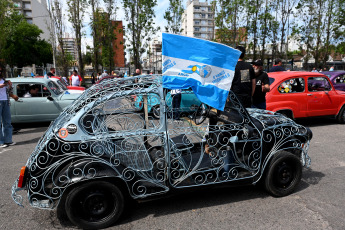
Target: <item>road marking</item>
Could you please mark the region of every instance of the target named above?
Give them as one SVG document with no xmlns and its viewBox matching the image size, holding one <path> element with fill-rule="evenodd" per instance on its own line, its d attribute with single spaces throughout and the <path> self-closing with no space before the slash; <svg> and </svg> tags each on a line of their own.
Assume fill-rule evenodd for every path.
<svg viewBox="0 0 345 230">
<path fill-rule="evenodd" d="M 2 154 L 8 151 L 12 150 L 13 149 L 4 148 L 3 151 L 0 151 L 0 154 Z"/>
</svg>

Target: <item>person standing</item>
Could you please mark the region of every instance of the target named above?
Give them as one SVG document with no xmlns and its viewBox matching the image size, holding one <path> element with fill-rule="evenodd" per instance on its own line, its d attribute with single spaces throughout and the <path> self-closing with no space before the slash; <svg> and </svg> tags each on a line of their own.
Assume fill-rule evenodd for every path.
<svg viewBox="0 0 345 230">
<path fill-rule="evenodd" d="M 276 60 L 275 58 L 275 63 L 271 69 L 270 68 L 269 72 L 273 72 L 286 71 L 286 70 L 282 65 L 282 60 L 278 58 Z"/>
<path fill-rule="evenodd" d="M 50 68 L 50 72 L 47 74 L 49 78 L 50 77 L 55 76 L 55 68 L 51 67 L 53 68 Z"/>
<path fill-rule="evenodd" d="M 256 77 L 256 86 L 253 97 L 253 107 L 256 108 L 262 109 L 266 109 L 266 93 L 270 91 L 270 86 L 269 79 L 267 74 L 263 69 L 263 62 L 260 60 L 256 60 L 258 61 L 252 62 L 253 66 Z"/>
<path fill-rule="evenodd" d="M 10 81 L 6 81 L 4 76 L 3 69 L 4 68 L 0 67 L 0 123 L 1 127 L 0 132 L 0 147 L 3 148 L 10 146 L 17 144 L 16 143 L 12 141 L 12 132 L 13 128 L 11 124 L 10 100 L 11 96 L 14 100 L 18 101 L 18 96 L 14 95 L 13 94 L 12 88 L 12 84 Z"/>
<path fill-rule="evenodd" d="M 77 74 L 79 73 L 75 70 L 73 70 L 73 73 L 70 78 L 70 85 L 73 86 L 81 86 L 82 80 L 81 76 Z"/>
<path fill-rule="evenodd" d="M 181 89 L 173 89 L 175 90 L 171 90 L 170 95 L 171 93 L 172 101 L 172 118 L 175 120 L 179 120 L 180 118 L 180 107 L 182 95 L 181 94 Z"/>
<path fill-rule="evenodd" d="M 245 50 L 245 48 L 241 46 L 238 46 L 235 48 L 242 52 L 235 68 L 235 72 L 233 82 L 231 88 L 231 89 L 236 95 L 239 100 L 245 108 L 251 108 L 252 104 L 252 97 L 254 93 L 256 82 L 255 78 L 255 74 L 252 66 L 248 63 L 244 62 Z"/>
</svg>

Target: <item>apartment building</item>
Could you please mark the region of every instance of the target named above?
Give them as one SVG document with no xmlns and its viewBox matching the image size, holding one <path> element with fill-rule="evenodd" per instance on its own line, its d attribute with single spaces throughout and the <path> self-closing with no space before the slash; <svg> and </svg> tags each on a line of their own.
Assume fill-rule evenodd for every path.
<svg viewBox="0 0 345 230">
<path fill-rule="evenodd" d="M 71 37 L 70 36 L 68 33 L 66 33 L 64 38 L 63 39 L 63 47 L 64 51 L 68 53 L 73 57 L 73 61 L 77 61 L 78 59 L 77 45 L 76 40 L 75 38 Z M 59 47 L 60 49 L 62 48 L 60 47 Z"/>
<path fill-rule="evenodd" d="M 47 42 L 50 38 L 50 34 L 47 26 L 50 22 L 49 13 L 48 14 L 47 4 L 46 0 L 14 0 L 14 5 L 19 12 L 24 15 L 26 19 L 30 24 L 34 24 L 38 26 L 43 32 L 41 35 L 41 38 L 46 40 Z"/>
<path fill-rule="evenodd" d="M 182 21 L 182 35 L 210 40 L 214 40 L 214 30 L 215 26 L 214 17 L 214 12 L 211 5 L 207 2 L 209 1 L 201 2 L 198 0 L 188 0 L 187 3 L 186 8 L 183 14 Z"/>
</svg>

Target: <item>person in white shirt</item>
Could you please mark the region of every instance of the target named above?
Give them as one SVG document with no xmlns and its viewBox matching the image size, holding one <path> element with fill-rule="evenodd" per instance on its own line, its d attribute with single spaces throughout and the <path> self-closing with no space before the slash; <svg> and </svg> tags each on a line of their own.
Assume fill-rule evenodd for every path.
<svg viewBox="0 0 345 230">
<path fill-rule="evenodd" d="M 77 74 L 79 73 L 75 70 L 74 69 L 73 73 L 70 78 L 70 86 L 81 86 L 82 80 L 81 76 Z"/>
<path fill-rule="evenodd" d="M 15 145 L 16 143 L 12 141 L 12 132 L 13 128 L 11 124 L 10 100 L 10 96 L 11 97 L 16 101 L 18 101 L 18 96 L 14 95 L 13 94 L 12 88 L 12 84 L 10 81 L 6 81 L 4 76 L 3 69 L 0 65 L 0 124 L 2 124 L 0 128 L 0 148 L 4 148 L 10 146 Z"/>
</svg>

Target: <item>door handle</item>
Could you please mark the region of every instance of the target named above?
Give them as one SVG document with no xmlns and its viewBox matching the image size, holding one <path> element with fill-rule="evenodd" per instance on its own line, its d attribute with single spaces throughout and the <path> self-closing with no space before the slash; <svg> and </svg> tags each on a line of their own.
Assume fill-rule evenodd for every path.
<svg viewBox="0 0 345 230">
<path fill-rule="evenodd" d="M 313 94 L 307 94 L 307 96 L 313 96 Z"/>
<path fill-rule="evenodd" d="M 22 99 L 18 99 L 17 102 L 23 102 L 23 100 Z"/>
</svg>

